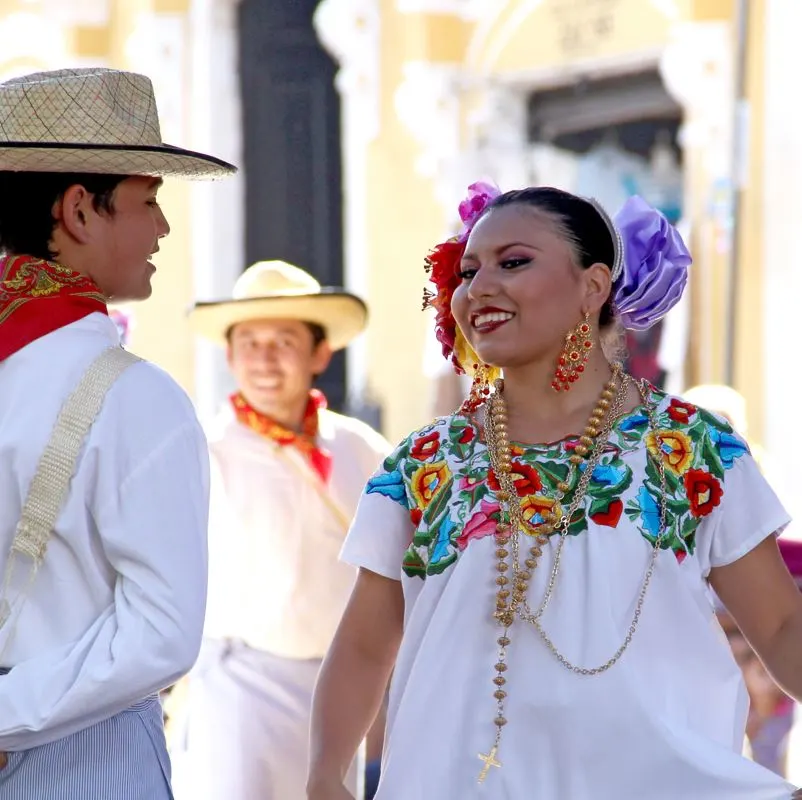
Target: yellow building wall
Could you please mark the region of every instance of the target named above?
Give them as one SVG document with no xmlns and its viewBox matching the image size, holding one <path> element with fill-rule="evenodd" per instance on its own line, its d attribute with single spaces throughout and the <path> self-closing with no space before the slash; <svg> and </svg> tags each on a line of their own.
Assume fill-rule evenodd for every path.
<svg viewBox="0 0 802 800">
<path fill-rule="evenodd" d="M 671 21 L 652 3 L 641 0 L 616 0 L 612 2 L 579 4 L 568 0 L 546 0 L 532 8 L 533 4 L 519 0 L 513 3 L 499 4 L 497 17 L 478 31 L 474 49 L 475 64 L 480 70 L 500 76 L 527 72 L 543 67 L 556 68 L 575 65 L 593 59 L 652 51 L 666 44 Z"/>
<path fill-rule="evenodd" d="M 735 374 L 735 387 L 746 397 L 751 438 L 760 443 L 764 432 L 764 422 L 766 411 L 763 384 L 765 378 L 763 353 L 765 344 L 763 315 L 764 301 L 763 227 L 762 220 L 766 200 L 763 187 L 765 52 L 765 27 L 766 0 L 750 0 L 749 26 L 747 40 L 746 81 L 746 94 L 750 109 L 749 116 L 748 163 L 738 222 L 739 244 L 739 282 L 738 291 Z"/>
<path fill-rule="evenodd" d="M 431 51 L 433 41 L 422 24 L 422 15 L 404 15 L 397 12 L 395 0 L 382 0 L 380 133 L 370 147 L 368 166 L 369 297 L 371 312 L 368 352 L 370 384 L 383 409 L 383 429 L 392 440 L 400 439 L 412 429 L 428 421 L 429 387 L 421 372 L 426 332 L 431 318 L 421 310 L 422 294 L 427 278 L 422 265 L 428 250 L 443 237 L 446 224 L 444 211 L 435 199 L 433 183 L 417 174 L 413 165 L 419 154 L 418 145 L 396 115 L 394 96 L 403 79 L 403 68 L 411 51 L 423 54 Z"/>
</svg>

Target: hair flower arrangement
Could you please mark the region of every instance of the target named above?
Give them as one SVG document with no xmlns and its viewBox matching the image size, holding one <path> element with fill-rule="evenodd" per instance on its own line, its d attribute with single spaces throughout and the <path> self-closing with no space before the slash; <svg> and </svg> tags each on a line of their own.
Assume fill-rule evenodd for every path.
<svg viewBox="0 0 802 800">
<path fill-rule="evenodd" d="M 661 319 L 680 299 L 685 289 L 692 258 L 679 233 L 664 215 L 637 196 L 630 197 L 615 217 L 615 224 L 623 244 L 623 272 L 614 287 L 613 301 L 616 313 L 624 329 L 645 330 Z"/>
<path fill-rule="evenodd" d="M 469 185 L 467 196 L 460 202 L 458 210 L 462 225 L 461 231 L 457 236 L 437 245 L 430 251 L 425 260 L 425 268 L 429 275 L 429 280 L 435 287 L 435 291 L 424 289 L 423 308 L 433 307 L 436 313 L 435 326 L 436 336 L 441 345 L 444 358 L 450 359 L 456 371 L 462 373 L 471 369 L 476 361 L 476 356 L 458 329 L 451 311 L 451 298 L 460 282 L 459 265 L 465 250 L 465 245 L 473 227 L 492 201 L 502 193 L 498 188 L 486 182 L 477 182 Z"/>
</svg>

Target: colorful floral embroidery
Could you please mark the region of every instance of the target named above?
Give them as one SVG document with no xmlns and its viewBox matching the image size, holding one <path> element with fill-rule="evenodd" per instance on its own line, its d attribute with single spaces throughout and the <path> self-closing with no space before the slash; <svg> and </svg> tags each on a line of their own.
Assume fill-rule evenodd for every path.
<svg viewBox="0 0 802 800">
<path fill-rule="evenodd" d="M 643 537 L 653 543 L 660 532 L 660 473 L 657 462 L 663 462 L 667 493 L 667 526 L 661 546 L 674 552 L 679 562 L 694 552 L 696 531 L 700 522 L 720 505 L 725 491 L 725 473 L 748 451 L 744 442 L 724 422 L 707 411 L 654 391 L 658 429 L 652 432 L 648 416 L 641 407 L 623 417 L 615 427 L 590 478 L 584 504 L 570 521 L 569 535 L 586 533 L 589 519 L 595 526 L 616 529 L 625 515 Z M 405 440 L 386 461 L 382 470 L 368 484 L 367 493 L 384 495 L 408 509 L 414 533 L 402 567 L 406 575 L 421 577 L 443 573 L 473 541 L 492 535 L 499 519 L 498 481 L 489 464 L 487 450 L 472 422 L 461 415 L 443 418 Z M 546 513 L 553 509 L 557 484 L 569 478 L 568 458 L 578 442 L 571 438 L 550 445 L 526 447 L 513 443 L 513 476 L 529 534 L 536 535 Z"/>
</svg>

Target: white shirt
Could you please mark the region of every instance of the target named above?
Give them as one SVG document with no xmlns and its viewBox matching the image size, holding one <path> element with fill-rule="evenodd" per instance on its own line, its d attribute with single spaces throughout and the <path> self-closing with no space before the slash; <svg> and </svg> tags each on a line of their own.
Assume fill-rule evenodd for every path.
<svg viewBox="0 0 802 800">
<path fill-rule="evenodd" d="M 226 407 L 208 432 L 212 459 L 212 506 L 210 528 L 210 579 L 206 634 L 209 638 L 235 638 L 254 648 L 293 659 L 321 658 L 327 650 L 353 586 L 356 570 L 338 561 L 339 552 L 365 482 L 391 448 L 382 436 L 360 421 L 325 410 L 320 412 L 318 442 L 332 454 L 331 480 L 325 489 L 298 449 L 291 446 L 282 447 L 237 421 L 232 410 Z M 328 492 L 332 502 L 323 499 Z"/>
<path fill-rule="evenodd" d="M 498 760 L 481 786 L 477 780 L 482 764 L 477 756 L 493 747 L 497 706 L 493 695 L 501 629 L 493 619 L 498 577 L 494 538 L 499 503 L 487 480 L 487 450 L 473 424 L 460 415 L 443 418 L 402 442 L 367 486 L 343 552 L 347 562 L 402 581 L 405 603 L 405 628 L 390 695 L 383 772 L 376 800 L 480 800 L 646 800 L 788 800 L 793 790 L 783 779 L 741 756 L 748 700 L 741 674 L 715 617 L 706 581 L 711 568 L 732 563 L 788 523 L 788 517 L 740 439 L 715 417 L 655 392 L 660 442 L 648 437 L 648 418 L 641 407 L 620 419 L 591 478 L 579 520 L 564 544 L 559 575 L 541 622 L 561 653 L 579 667 L 594 668 L 608 661 L 623 643 L 631 624 L 659 525 L 660 480 L 653 458 L 665 451 L 670 549 L 661 550 L 633 640 L 619 662 L 600 675 L 588 677 L 565 670 L 529 623 L 517 619 L 510 630 L 504 726 Z M 514 450 L 513 469 L 526 518 L 541 519 L 572 451 L 568 441 Z M 527 596 L 534 612 L 540 608 L 551 573 L 558 537 L 552 535 L 533 573 Z M 523 560 L 535 540 L 522 535 Z"/>
<path fill-rule="evenodd" d="M 208 499 L 208 456 L 204 436 L 188 397 L 170 377 L 154 365 L 143 361 L 128 368 L 109 392 L 80 457 L 65 504 L 41 566 L 18 618 L 0 629 L 0 651 L 11 672 L 0 679 L 0 751 L 26 749 L 61 738 L 115 714 L 145 696 L 169 685 L 192 667 L 200 646 L 206 594 Z M 92 361 L 105 349 L 120 342 L 116 326 L 107 316 L 96 313 L 38 339 L 0 363 L 0 572 L 4 572 L 9 549 L 29 485 L 60 409 Z M 13 589 L 21 589 L 27 577 L 27 560 L 18 559 Z"/>
</svg>

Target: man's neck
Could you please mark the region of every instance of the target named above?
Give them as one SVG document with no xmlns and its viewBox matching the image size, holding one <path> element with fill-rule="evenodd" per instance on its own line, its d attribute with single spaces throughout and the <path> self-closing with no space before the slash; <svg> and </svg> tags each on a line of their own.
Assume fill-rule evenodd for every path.
<svg viewBox="0 0 802 800">
<path fill-rule="evenodd" d="M 296 402 L 291 403 L 273 404 L 256 404 L 246 397 L 247 402 L 257 411 L 265 415 L 275 422 L 287 429 L 299 433 L 302 431 L 308 400 L 306 397 Z"/>
</svg>

